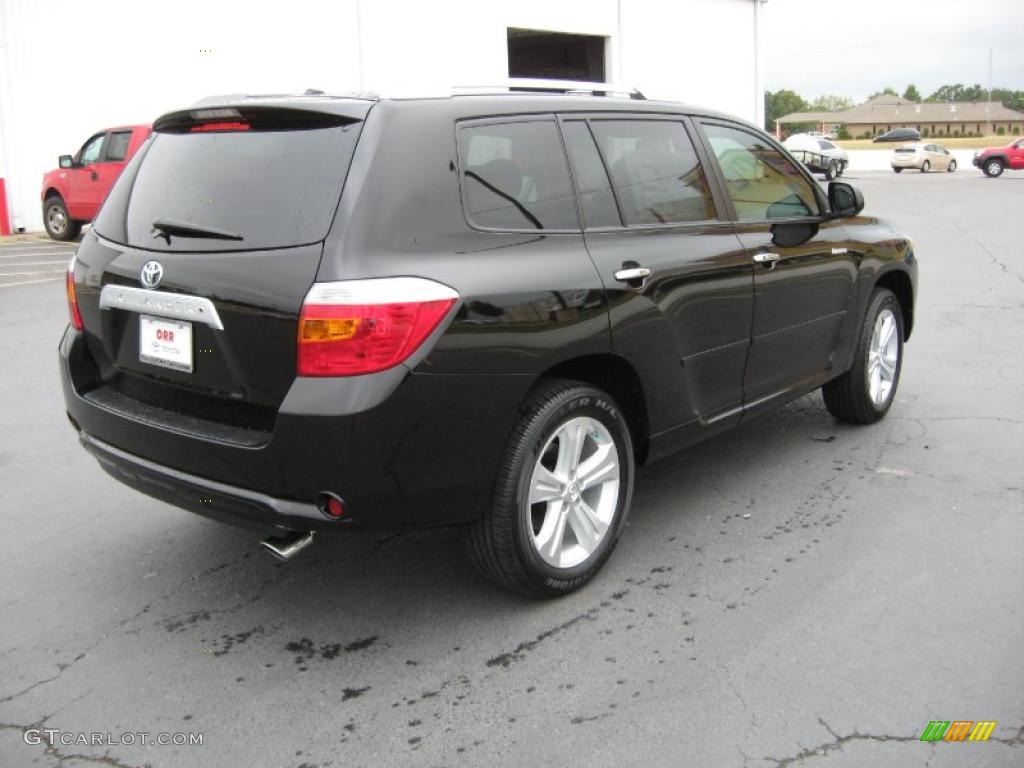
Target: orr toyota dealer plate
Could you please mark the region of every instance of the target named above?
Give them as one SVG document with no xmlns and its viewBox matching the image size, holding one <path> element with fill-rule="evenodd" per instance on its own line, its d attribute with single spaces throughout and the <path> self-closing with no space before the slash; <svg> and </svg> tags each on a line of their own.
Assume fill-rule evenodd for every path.
<svg viewBox="0 0 1024 768">
<path fill-rule="evenodd" d="M 144 315 L 139 315 L 139 358 L 142 362 L 188 373 L 193 372 L 192 323 Z"/>
</svg>

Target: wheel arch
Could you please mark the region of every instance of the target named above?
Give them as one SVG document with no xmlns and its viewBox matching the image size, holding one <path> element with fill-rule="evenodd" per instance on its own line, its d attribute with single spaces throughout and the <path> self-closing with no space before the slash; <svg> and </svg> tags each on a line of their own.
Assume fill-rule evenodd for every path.
<svg viewBox="0 0 1024 768">
<path fill-rule="evenodd" d="M 599 388 L 611 395 L 623 410 L 633 440 L 636 463 L 641 464 L 647 459 L 649 443 L 648 411 L 643 385 L 635 369 L 626 359 L 613 354 L 607 353 L 582 356 L 561 362 L 544 371 L 537 380 L 560 378 L 577 380 Z"/>
<path fill-rule="evenodd" d="M 42 198 L 43 204 L 52 197 L 58 197 L 66 204 L 66 199 L 61 190 L 56 187 L 51 185 L 45 189 Z"/>
<path fill-rule="evenodd" d="M 882 274 L 875 283 L 875 287 L 883 287 L 893 292 L 899 302 L 902 316 L 904 332 L 904 340 L 908 340 L 913 329 L 914 315 L 914 302 L 913 287 L 910 276 L 904 271 L 897 269 Z"/>
</svg>

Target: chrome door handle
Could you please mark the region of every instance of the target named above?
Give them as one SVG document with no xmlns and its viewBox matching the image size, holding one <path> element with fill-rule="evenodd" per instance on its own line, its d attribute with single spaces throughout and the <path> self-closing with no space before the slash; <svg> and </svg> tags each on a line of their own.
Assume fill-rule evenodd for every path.
<svg viewBox="0 0 1024 768">
<path fill-rule="evenodd" d="M 619 270 L 614 273 L 615 280 L 627 282 L 646 279 L 651 273 L 650 269 L 642 267 L 634 267 Z"/>
<path fill-rule="evenodd" d="M 765 251 L 766 252 L 759 252 L 754 254 L 753 257 L 754 262 L 762 264 L 772 264 L 779 261 L 781 257 L 779 254 Z"/>
</svg>

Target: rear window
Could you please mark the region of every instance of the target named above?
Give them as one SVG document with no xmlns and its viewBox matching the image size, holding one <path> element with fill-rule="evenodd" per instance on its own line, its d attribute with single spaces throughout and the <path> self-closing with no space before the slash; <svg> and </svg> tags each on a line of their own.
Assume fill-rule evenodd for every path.
<svg viewBox="0 0 1024 768">
<path fill-rule="evenodd" d="M 268 112 L 253 120 L 244 115 L 230 121 L 211 122 L 191 121 L 186 117 L 159 125 L 152 138 L 115 185 L 94 226 L 100 236 L 137 247 L 163 251 L 253 250 L 291 247 L 324 240 L 334 215 L 361 123 L 331 115 L 289 111 L 285 120 Z M 155 221 L 174 222 L 194 229 L 188 235 L 172 233 L 169 238 L 153 227 Z M 202 237 L 203 230 L 234 235 L 232 239 Z"/>
</svg>

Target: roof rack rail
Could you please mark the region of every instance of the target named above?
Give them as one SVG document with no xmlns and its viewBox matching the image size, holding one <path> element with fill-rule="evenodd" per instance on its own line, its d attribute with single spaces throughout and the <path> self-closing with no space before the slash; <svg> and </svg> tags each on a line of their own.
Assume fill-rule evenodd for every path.
<svg viewBox="0 0 1024 768">
<path fill-rule="evenodd" d="M 612 96 L 641 100 L 646 98 L 637 88 L 613 83 L 533 78 L 510 78 L 500 84 L 473 86 L 457 86 L 452 89 L 453 95 L 480 95 L 523 92 L 542 92 Z"/>
</svg>

